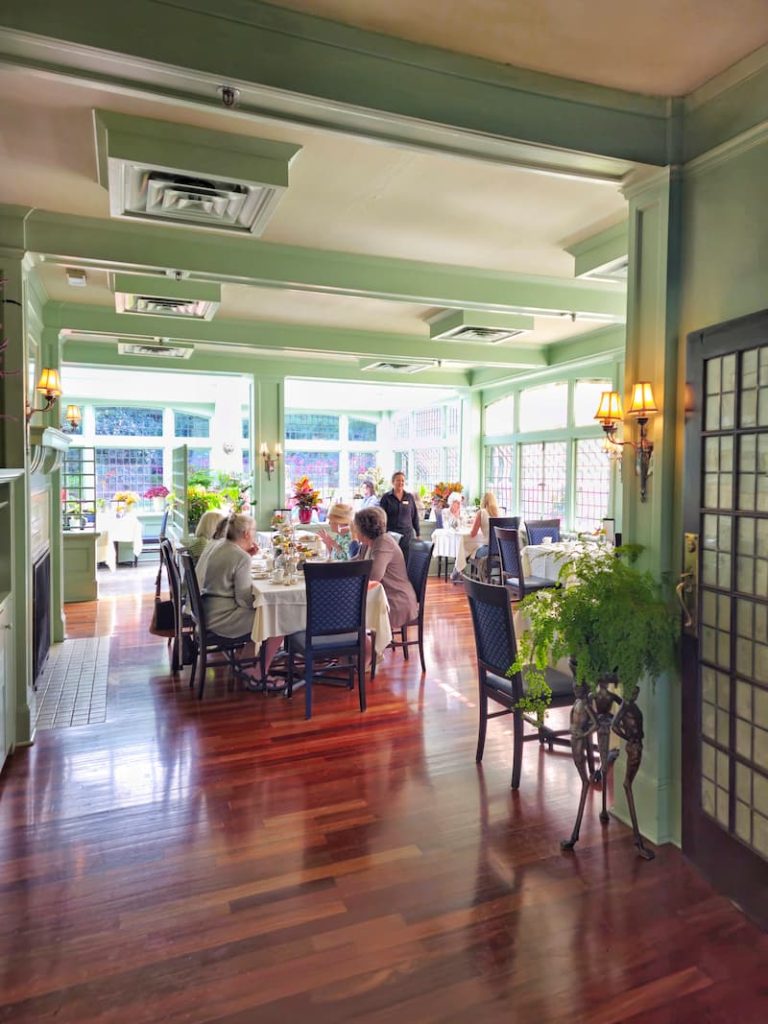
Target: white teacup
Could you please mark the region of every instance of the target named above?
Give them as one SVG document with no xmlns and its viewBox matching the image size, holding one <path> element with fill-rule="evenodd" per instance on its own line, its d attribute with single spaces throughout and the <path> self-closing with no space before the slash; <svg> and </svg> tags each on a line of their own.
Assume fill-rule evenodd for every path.
<svg viewBox="0 0 768 1024">
<path fill-rule="evenodd" d="M 542 538 L 542 544 L 545 545 L 551 545 L 553 541 L 552 537 L 550 536 L 546 536 Z"/>
</svg>

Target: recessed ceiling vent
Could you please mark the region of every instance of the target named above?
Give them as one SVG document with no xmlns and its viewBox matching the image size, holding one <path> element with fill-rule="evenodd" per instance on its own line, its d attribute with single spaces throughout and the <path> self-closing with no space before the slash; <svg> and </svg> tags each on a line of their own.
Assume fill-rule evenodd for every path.
<svg viewBox="0 0 768 1024">
<path fill-rule="evenodd" d="M 194 344 L 158 338 L 153 340 L 139 341 L 122 341 L 118 343 L 118 351 L 120 355 L 136 356 L 176 360 L 184 360 L 190 358 L 194 350 Z"/>
<path fill-rule="evenodd" d="M 115 296 L 115 308 L 118 313 L 203 320 L 211 320 L 219 307 L 221 298 L 220 284 L 137 275 L 114 273 L 111 283 Z"/>
<path fill-rule="evenodd" d="M 428 369 L 433 369 L 440 366 L 440 361 L 434 360 L 427 361 L 379 361 L 368 364 L 361 365 L 360 369 L 364 372 L 376 372 L 398 374 L 413 374 L 421 372 Z"/>
<path fill-rule="evenodd" d="M 534 324 L 533 317 L 519 314 L 509 314 L 470 310 L 447 310 L 429 319 L 430 338 L 434 340 L 460 341 L 490 344 L 498 344 L 519 336 L 533 330 Z"/>
<path fill-rule="evenodd" d="M 109 190 L 111 215 L 115 217 L 207 228 L 244 234 L 260 234 L 288 186 L 289 163 L 301 148 L 295 145 L 102 111 L 95 111 L 99 182 Z"/>
<path fill-rule="evenodd" d="M 620 258 L 590 270 L 580 275 L 581 279 L 600 281 L 609 281 L 626 283 L 628 274 L 629 259 L 627 255 Z"/>
</svg>

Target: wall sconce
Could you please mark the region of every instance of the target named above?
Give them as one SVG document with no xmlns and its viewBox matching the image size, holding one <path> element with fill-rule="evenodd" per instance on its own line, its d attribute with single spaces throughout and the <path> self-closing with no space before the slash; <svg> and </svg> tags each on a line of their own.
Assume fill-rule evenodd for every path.
<svg viewBox="0 0 768 1024">
<path fill-rule="evenodd" d="M 260 447 L 260 454 L 264 462 L 264 469 L 267 475 L 268 480 L 271 480 L 271 475 L 276 469 L 282 453 L 282 448 L 280 444 L 276 443 L 274 449 L 274 454 L 270 453 L 267 443 L 263 442 Z"/>
<path fill-rule="evenodd" d="M 647 483 L 651 470 L 651 462 L 654 446 L 647 436 L 647 424 L 649 415 L 658 412 L 650 381 L 639 381 L 633 386 L 631 402 L 626 414 L 637 418 L 639 429 L 639 438 L 638 442 L 628 441 L 619 441 L 616 436 L 617 425 L 622 419 L 621 398 L 617 391 L 603 392 L 595 417 L 601 424 L 610 445 L 619 448 L 625 445 L 630 445 L 636 453 L 636 471 L 640 478 L 640 498 L 643 503 L 647 498 Z M 613 449 L 605 447 L 609 454 L 613 455 Z"/>
<path fill-rule="evenodd" d="M 67 405 L 64 417 L 65 424 L 69 426 L 70 433 L 76 431 L 80 424 L 82 419 L 81 411 L 79 406 L 72 404 Z"/>
<path fill-rule="evenodd" d="M 26 412 L 27 423 L 35 413 L 48 411 L 61 396 L 62 391 L 58 369 L 43 368 L 35 390 L 45 398 L 45 405 L 34 409 L 28 402 Z"/>
</svg>

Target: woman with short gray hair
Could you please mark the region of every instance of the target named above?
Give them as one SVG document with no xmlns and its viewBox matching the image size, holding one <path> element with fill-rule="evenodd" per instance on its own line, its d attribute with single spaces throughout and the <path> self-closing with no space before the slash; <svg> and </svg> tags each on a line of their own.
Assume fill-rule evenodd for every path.
<svg viewBox="0 0 768 1024">
<path fill-rule="evenodd" d="M 364 546 L 359 556 L 370 558 L 373 563 L 370 580 L 381 582 L 388 599 L 390 623 L 394 631 L 414 618 L 418 610 L 418 600 L 407 574 L 404 556 L 397 542 L 386 530 L 386 514 L 378 506 L 359 510 L 354 517 L 354 529 L 360 541 Z"/>
</svg>

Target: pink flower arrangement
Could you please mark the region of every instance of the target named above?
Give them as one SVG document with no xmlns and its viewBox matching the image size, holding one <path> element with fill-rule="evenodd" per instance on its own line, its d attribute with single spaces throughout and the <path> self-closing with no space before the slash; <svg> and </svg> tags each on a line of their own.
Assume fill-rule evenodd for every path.
<svg viewBox="0 0 768 1024">
<path fill-rule="evenodd" d="M 161 484 L 159 485 L 155 485 L 149 488 L 145 491 L 143 496 L 145 499 L 160 498 L 166 498 L 170 493 L 168 488 Z"/>
</svg>

